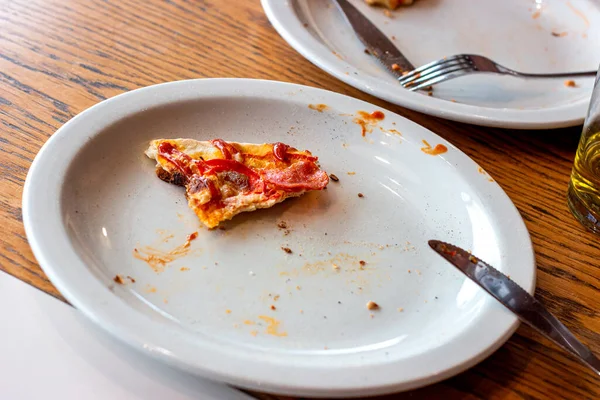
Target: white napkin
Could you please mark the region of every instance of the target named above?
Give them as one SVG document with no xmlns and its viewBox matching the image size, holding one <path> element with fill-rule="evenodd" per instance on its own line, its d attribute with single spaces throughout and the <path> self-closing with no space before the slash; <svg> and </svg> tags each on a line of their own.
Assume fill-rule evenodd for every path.
<svg viewBox="0 0 600 400">
<path fill-rule="evenodd" d="M 0 398 L 15 400 L 48 399 L 59 398 L 63 400 L 77 399 L 146 400 L 160 399 L 175 400 L 248 400 L 252 398 L 227 386 L 200 379 L 173 369 L 135 352 L 113 339 L 90 323 L 73 308 L 1 271 L 0 272 Z"/>
</svg>

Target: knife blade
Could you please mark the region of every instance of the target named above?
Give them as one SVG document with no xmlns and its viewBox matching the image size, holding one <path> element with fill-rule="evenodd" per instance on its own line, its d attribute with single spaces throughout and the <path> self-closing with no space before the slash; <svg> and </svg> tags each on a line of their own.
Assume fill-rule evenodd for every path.
<svg viewBox="0 0 600 400">
<path fill-rule="evenodd" d="M 589 348 L 584 345 L 552 314 L 538 301 L 508 277 L 487 263 L 457 246 L 436 240 L 429 240 L 430 247 L 507 308 L 517 315 L 519 319 L 530 326 L 565 350 L 574 355 L 597 374 L 600 375 L 600 360 L 593 355 Z"/>
<path fill-rule="evenodd" d="M 335 0 L 339 10 L 342 12 L 347 22 L 350 24 L 360 40 L 367 48 L 372 55 L 391 73 L 398 78 L 402 77 L 402 72 L 407 72 L 416 69 L 385 34 L 380 31 L 377 27 L 347 0 Z"/>
</svg>

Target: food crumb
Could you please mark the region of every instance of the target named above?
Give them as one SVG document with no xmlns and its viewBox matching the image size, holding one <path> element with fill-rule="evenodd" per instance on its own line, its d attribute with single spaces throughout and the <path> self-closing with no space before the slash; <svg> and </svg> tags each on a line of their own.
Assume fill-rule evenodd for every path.
<svg viewBox="0 0 600 400">
<path fill-rule="evenodd" d="M 198 232 L 194 232 L 190 234 L 187 237 L 186 241 L 189 242 L 196 239 L 198 236 Z"/>
<path fill-rule="evenodd" d="M 359 263 L 361 267 L 364 267 L 366 264 L 367 263 L 363 260 L 360 260 Z"/>
<path fill-rule="evenodd" d="M 348 174 L 346 175 L 350 175 L 351 176 L 356 174 L 356 172 L 350 171 L 346 173 Z"/>
<path fill-rule="evenodd" d="M 361 198 L 365 197 L 364 196 L 362 193 L 358 193 L 358 197 Z"/>
<path fill-rule="evenodd" d="M 186 267 L 182 267 L 181 266 L 180 271 L 187 271 L 191 269 L 187 267 Z"/>
<path fill-rule="evenodd" d="M 400 308 L 397 309 L 398 312 L 403 312 L 404 309 L 400 307 Z"/>
<path fill-rule="evenodd" d="M 302 315 L 304 313 L 302 309 L 299 311 Z"/>
<path fill-rule="evenodd" d="M 287 224 L 286 222 L 282 220 L 283 221 L 281 221 L 277 224 L 278 228 L 283 229 L 287 229 Z"/>
<path fill-rule="evenodd" d="M 577 85 L 575 81 L 573 80 L 565 80 L 564 83 L 565 86 L 568 87 L 577 87 Z"/>
<path fill-rule="evenodd" d="M 411 273 L 411 271 L 412 270 L 408 269 L 408 273 Z"/>
<path fill-rule="evenodd" d="M 292 253 L 292 250 L 290 248 L 286 247 L 281 247 L 282 250 L 287 253 L 290 254 Z"/>
<path fill-rule="evenodd" d="M 133 284 L 134 282 L 135 284 L 136 280 L 130 276 L 127 276 L 127 277 Z"/>
<path fill-rule="evenodd" d="M 332 173 L 332 174 L 329 175 L 330 179 L 334 181 L 334 182 L 338 182 L 339 180 L 339 179 L 336 175 Z"/>
<path fill-rule="evenodd" d="M 275 300 L 273 301 L 277 301 L 280 297 L 280 295 L 275 295 L 273 299 Z"/>
<path fill-rule="evenodd" d="M 364 52 L 365 54 L 370 55 L 371 55 L 371 52 L 367 49 L 365 47 Z"/>
<path fill-rule="evenodd" d="M 168 303 L 168 299 L 166 298 L 164 298 L 163 301 L 163 303 L 167 304 Z"/>
<path fill-rule="evenodd" d="M 249 332 L 251 333 L 250 334 L 255 337 L 257 336 L 258 332 L 259 331 L 254 330 Z"/>
<path fill-rule="evenodd" d="M 387 9 L 383 11 L 384 15 L 389 18 L 392 18 L 393 17 L 392 13 L 388 10 Z"/>
<path fill-rule="evenodd" d="M 372 312 L 370 315 L 371 320 L 373 317 L 374 319 L 374 315 Z"/>
<path fill-rule="evenodd" d="M 338 265 L 334 264 L 332 264 L 332 269 L 336 271 L 339 271 L 340 269 L 340 267 Z"/>
<path fill-rule="evenodd" d="M 369 301 L 366 305 L 367 309 L 372 310 L 374 310 L 379 309 L 379 305 L 376 303 L 372 301 Z"/>
<path fill-rule="evenodd" d="M 271 305 L 270 308 L 272 310 L 276 310 L 276 307 L 273 305 Z"/>
<path fill-rule="evenodd" d="M 225 312 L 227 314 L 231 314 L 231 310 L 230 309 L 226 309 Z"/>
<path fill-rule="evenodd" d="M 120 275 L 116 275 L 113 279 L 113 281 L 120 285 L 123 285 L 124 283 L 124 282 L 121 276 Z"/>
<path fill-rule="evenodd" d="M 392 66 L 391 67 L 393 71 L 400 71 L 401 69 L 401 67 L 397 64 L 392 64 Z"/>
<path fill-rule="evenodd" d="M 392 35 L 391 38 L 392 40 L 396 40 L 396 36 Z"/>
<path fill-rule="evenodd" d="M 300 286 L 296 286 L 296 290 L 301 290 L 301 287 Z"/>
</svg>

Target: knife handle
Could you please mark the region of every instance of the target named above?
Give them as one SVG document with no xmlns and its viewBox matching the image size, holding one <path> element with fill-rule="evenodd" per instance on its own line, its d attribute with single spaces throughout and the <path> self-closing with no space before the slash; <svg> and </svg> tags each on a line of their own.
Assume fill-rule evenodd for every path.
<svg viewBox="0 0 600 400">
<path fill-rule="evenodd" d="M 570 332 L 570 330 L 548 311 L 546 307 L 523 289 L 518 284 L 490 265 L 476 258 L 471 258 L 475 263 L 471 261 L 463 272 L 469 277 L 469 272 L 475 276 L 481 287 L 502 303 L 507 308 L 517 315 L 519 319 L 558 345 L 578 358 L 600 376 L 600 360 Z"/>
</svg>

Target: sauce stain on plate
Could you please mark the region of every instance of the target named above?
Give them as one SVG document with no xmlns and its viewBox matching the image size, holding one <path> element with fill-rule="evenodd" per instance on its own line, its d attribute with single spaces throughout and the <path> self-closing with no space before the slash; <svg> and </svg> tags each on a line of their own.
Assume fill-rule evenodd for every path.
<svg viewBox="0 0 600 400">
<path fill-rule="evenodd" d="M 438 144 L 433 147 L 425 140 L 422 140 L 424 147 L 420 148 L 422 149 L 420 150 L 426 154 L 435 156 L 446 153 L 448 149 L 445 145 L 441 144 Z"/>
<path fill-rule="evenodd" d="M 364 138 L 367 133 L 372 133 L 373 128 L 381 121 L 385 119 L 385 115 L 382 111 L 376 110 L 375 112 L 369 113 L 365 111 L 357 111 L 355 118 L 352 121 L 357 124 L 361 127 L 361 134 Z"/>
<path fill-rule="evenodd" d="M 309 108 L 313 110 L 315 110 L 319 112 L 322 112 L 329 109 L 329 108 L 330 107 L 325 104 L 309 104 L 308 107 Z"/>
<path fill-rule="evenodd" d="M 279 321 L 272 317 L 262 315 L 258 317 L 258 318 L 266 322 L 268 325 L 265 332 L 267 334 L 279 337 L 283 337 L 287 336 L 287 332 L 280 332 L 279 329 L 280 321 Z"/>
<path fill-rule="evenodd" d="M 490 177 L 488 173 L 481 167 L 478 167 L 478 172 L 483 175 L 487 178 L 489 182 L 494 182 L 494 179 Z"/>
<path fill-rule="evenodd" d="M 193 234 L 188 235 L 184 243 L 168 251 L 163 250 L 156 248 L 153 246 L 146 246 L 139 248 L 134 248 L 133 253 L 134 257 L 147 263 L 155 272 L 159 273 L 163 272 L 167 265 L 176 260 L 189 254 L 192 250 L 190 245 L 192 241 L 196 239 L 198 235 L 197 231 L 192 233 Z"/>
</svg>

